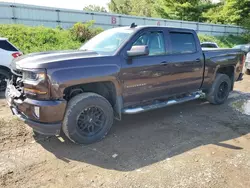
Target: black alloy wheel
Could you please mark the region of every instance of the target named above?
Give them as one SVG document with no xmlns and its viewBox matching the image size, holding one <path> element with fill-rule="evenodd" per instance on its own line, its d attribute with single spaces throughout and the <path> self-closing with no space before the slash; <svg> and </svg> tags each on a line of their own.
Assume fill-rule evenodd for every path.
<svg viewBox="0 0 250 188">
<path fill-rule="evenodd" d="M 222 82 L 219 87 L 219 89 L 217 93 L 218 98 L 221 100 L 223 100 L 227 97 L 228 93 L 228 86 L 227 82 Z"/>
<path fill-rule="evenodd" d="M 91 106 L 93 107 L 88 107 L 83 110 L 80 114 L 77 119 L 77 125 L 82 134 L 86 136 L 92 136 L 96 134 L 101 131 L 105 123 L 106 119 L 106 118 L 102 109 L 96 106 Z"/>
</svg>

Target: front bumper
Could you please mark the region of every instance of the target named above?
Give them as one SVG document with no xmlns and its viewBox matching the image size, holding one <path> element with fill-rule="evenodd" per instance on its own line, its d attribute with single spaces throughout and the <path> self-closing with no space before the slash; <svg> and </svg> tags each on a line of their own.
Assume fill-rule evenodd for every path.
<svg viewBox="0 0 250 188">
<path fill-rule="evenodd" d="M 66 101 L 62 100 L 62 101 L 57 100 L 53 101 L 40 101 L 27 98 L 23 100 L 21 98 L 11 96 L 10 93 L 16 91 L 11 91 L 7 86 L 6 93 L 6 98 L 7 102 L 10 107 L 13 114 L 30 126 L 36 132 L 46 135 L 58 135 L 61 129 L 61 125 L 63 120 L 66 107 Z M 39 114 L 38 117 L 36 112 L 35 114 L 35 107 L 39 107 Z M 12 90 L 16 90 L 14 89 L 12 87 Z"/>
<path fill-rule="evenodd" d="M 37 122 L 29 119 L 23 115 L 15 108 L 11 106 L 10 107 L 11 109 L 13 114 L 17 116 L 19 119 L 23 121 L 32 128 L 35 132 L 45 135 L 58 135 L 60 133 L 61 127 L 61 123 L 48 124 L 44 123 Z"/>
</svg>

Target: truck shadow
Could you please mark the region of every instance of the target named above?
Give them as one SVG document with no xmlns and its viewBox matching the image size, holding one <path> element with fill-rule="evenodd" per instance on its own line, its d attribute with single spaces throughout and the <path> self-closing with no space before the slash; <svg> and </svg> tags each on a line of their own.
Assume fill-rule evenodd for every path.
<svg viewBox="0 0 250 188">
<path fill-rule="evenodd" d="M 5 93 L 4 92 L 0 92 L 0 99 L 4 99 L 5 97 Z"/>
<path fill-rule="evenodd" d="M 50 137 L 46 139 L 36 138 L 38 143 L 47 150 L 52 153 L 58 158 L 66 162 L 73 160 L 82 162 L 108 169 L 112 169 L 120 171 L 132 171 L 167 159 L 191 150 L 200 146 L 210 144 L 214 144 L 220 147 L 224 147 L 228 149 L 239 150 L 244 148 L 220 142 L 222 142 L 236 138 L 246 134 L 250 132 L 250 117 L 234 110 L 230 106 L 230 104 L 246 95 L 235 92 L 233 93 L 239 96 L 229 99 L 227 103 L 219 106 L 208 104 L 206 101 L 200 100 L 170 107 L 140 114 L 136 115 L 126 115 L 121 122 L 115 122 L 110 134 L 103 140 L 95 144 L 84 146 L 74 144 L 64 137 L 64 140 L 54 137 Z"/>
</svg>

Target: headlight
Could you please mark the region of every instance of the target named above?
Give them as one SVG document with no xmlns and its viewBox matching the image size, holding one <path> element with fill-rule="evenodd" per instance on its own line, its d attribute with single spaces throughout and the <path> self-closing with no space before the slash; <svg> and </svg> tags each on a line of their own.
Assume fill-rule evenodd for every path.
<svg viewBox="0 0 250 188">
<path fill-rule="evenodd" d="M 24 85 L 24 92 L 26 95 L 33 96 L 44 96 L 48 94 L 48 88 L 46 80 L 46 70 L 44 69 L 34 69 L 30 70 L 23 70 L 23 78 L 22 78 Z"/>
<path fill-rule="evenodd" d="M 46 77 L 46 73 L 45 70 L 35 70 L 29 71 L 25 70 L 24 72 L 23 70 L 23 80 L 26 81 L 32 81 L 39 82 L 44 81 Z"/>
</svg>

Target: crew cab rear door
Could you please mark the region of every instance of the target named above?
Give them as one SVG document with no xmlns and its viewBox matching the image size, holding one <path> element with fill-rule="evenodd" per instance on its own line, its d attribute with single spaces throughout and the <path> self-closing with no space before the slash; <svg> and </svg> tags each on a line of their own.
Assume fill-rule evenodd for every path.
<svg viewBox="0 0 250 188">
<path fill-rule="evenodd" d="M 169 45 L 170 50 L 167 55 L 166 62 L 164 67 L 165 75 L 165 92 L 169 95 L 181 94 L 182 93 L 190 92 L 200 89 L 203 79 L 204 63 L 204 59 L 199 40 L 196 33 L 190 30 L 175 29 L 170 28 L 169 27 L 167 37 L 169 41 Z"/>
</svg>

